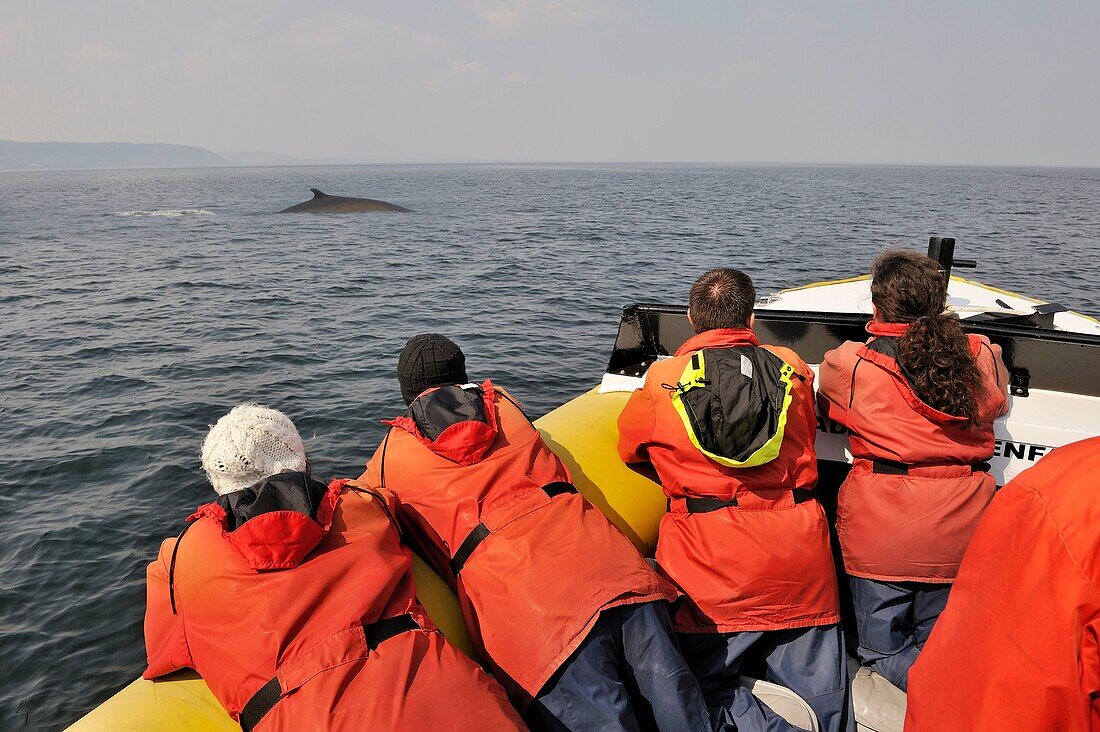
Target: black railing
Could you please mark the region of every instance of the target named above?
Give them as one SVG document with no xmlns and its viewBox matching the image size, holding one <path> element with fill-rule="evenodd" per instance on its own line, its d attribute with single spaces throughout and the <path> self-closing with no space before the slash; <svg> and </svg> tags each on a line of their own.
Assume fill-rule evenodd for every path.
<svg viewBox="0 0 1100 732">
<path fill-rule="evenodd" d="M 1024 397 L 1031 388 L 1100 397 L 1100 336 L 1053 330 L 1015 322 L 962 320 L 965 331 L 984 335 L 1002 347 L 1005 362 L 1011 374 L 1014 394 Z M 659 356 L 672 355 L 694 332 L 686 316 L 686 307 L 654 304 L 636 304 L 624 308 L 615 344 L 607 369 L 607 373 L 639 376 Z M 810 364 L 820 363 L 825 352 L 848 340 L 864 341 L 868 336 L 863 327 L 869 319 L 866 315 L 799 311 L 757 310 L 755 331 L 762 342 L 791 348 Z"/>
</svg>

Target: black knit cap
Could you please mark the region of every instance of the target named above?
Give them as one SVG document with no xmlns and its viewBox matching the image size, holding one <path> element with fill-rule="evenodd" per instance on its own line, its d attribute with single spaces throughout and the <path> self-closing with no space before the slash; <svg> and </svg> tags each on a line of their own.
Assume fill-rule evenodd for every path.
<svg viewBox="0 0 1100 732">
<path fill-rule="evenodd" d="M 441 334 L 431 333 L 417 335 L 409 340 L 399 356 L 397 372 L 403 399 L 408 406 L 425 390 L 432 387 L 468 383 L 468 378 L 465 368 L 465 358 L 460 348 L 452 341 Z"/>
</svg>

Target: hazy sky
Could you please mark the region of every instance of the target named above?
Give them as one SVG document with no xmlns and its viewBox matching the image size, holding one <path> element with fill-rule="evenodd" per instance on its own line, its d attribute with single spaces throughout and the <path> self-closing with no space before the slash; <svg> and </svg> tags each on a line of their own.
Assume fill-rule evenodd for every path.
<svg viewBox="0 0 1100 732">
<path fill-rule="evenodd" d="M 399 0 L 375 2 L 240 0 L 168 2 L 104 0 L 73 2 L 0 0 L 0 139 L 169 142 L 226 150 L 272 150 L 302 157 L 349 157 L 391 160 L 694 161 L 998 163 L 1100 165 L 1100 1 L 825 0 L 792 2 L 679 0 L 642 3 L 612 0 Z"/>
</svg>

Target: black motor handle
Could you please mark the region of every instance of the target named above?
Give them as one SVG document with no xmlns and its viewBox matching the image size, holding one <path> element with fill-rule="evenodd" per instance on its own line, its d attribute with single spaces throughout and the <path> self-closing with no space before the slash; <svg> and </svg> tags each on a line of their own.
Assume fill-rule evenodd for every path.
<svg viewBox="0 0 1100 732">
<path fill-rule="evenodd" d="M 952 267 L 977 268 L 977 260 L 963 260 L 954 258 L 955 238 L 951 237 L 940 237 L 934 236 L 929 238 L 928 256 L 938 262 L 944 273 L 945 279 L 949 280 Z"/>
</svg>

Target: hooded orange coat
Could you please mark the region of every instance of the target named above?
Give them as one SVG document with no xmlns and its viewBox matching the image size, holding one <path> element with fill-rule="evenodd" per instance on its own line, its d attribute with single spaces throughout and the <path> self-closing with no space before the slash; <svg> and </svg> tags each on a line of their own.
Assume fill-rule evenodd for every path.
<svg viewBox="0 0 1100 732">
<path fill-rule="evenodd" d="M 261 720 L 256 730 L 396 730 L 523 729 L 502 688 L 444 640 L 415 600 L 410 557 L 376 499 L 343 491 L 344 481 L 332 482 L 312 518 L 296 511 L 276 510 L 256 516 L 228 531 L 225 510 L 216 503 L 205 504 L 189 519 L 192 523 L 181 538 L 164 540 L 157 560 L 149 565 L 145 631 L 148 665 L 143 677 L 151 680 L 187 666 L 199 672 L 216 698 L 236 721 L 249 699 L 277 674 L 284 695 Z M 397 634 L 369 650 L 363 626 L 408 613 L 421 628 Z"/>
<path fill-rule="evenodd" d="M 424 436 L 413 419 L 404 415 L 389 423 L 393 426 L 359 481 L 388 489 L 398 496 L 400 519 L 419 542 L 419 549 L 439 573 L 455 585 L 469 632 L 521 705 L 530 701 L 586 637 L 602 610 L 620 605 L 675 599 L 679 594 L 650 568 L 633 544 L 581 495 L 569 492 L 550 498 L 541 486 L 572 480 L 568 469 L 546 445 L 534 426 L 511 400 L 487 381 L 481 387 L 484 421 L 469 418 L 451 425 L 433 441 Z M 479 522 L 490 530 L 455 579 L 448 563 Z"/>
<path fill-rule="evenodd" d="M 1100 446 L 1100 436 L 1056 449 L 1003 488 L 990 505 L 972 538 L 946 608 L 909 675 L 906 732 L 1043 732 L 1097 732 L 1100 728 Z"/>
<path fill-rule="evenodd" d="M 646 373 L 644 386 L 633 393 L 618 419 L 620 456 L 626 463 L 650 462 L 657 471 L 671 507 L 661 521 L 656 556 L 661 568 L 689 597 L 675 617 L 678 632 L 730 632 L 775 630 L 832 624 L 839 621 L 838 596 L 827 519 L 817 500 L 795 503 L 792 489 L 813 490 L 818 477 L 814 442 L 816 434 L 812 370 L 790 349 L 764 346 L 794 368 L 800 379 L 795 379 L 784 440 L 776 459 L 753 468 L 732 468 L 715 463 L 694 446 L 664 384 L 677 384 L 692 354 L 702 349 L 760 344 L 753 332 L 747 329 L 716 329 L 696 335 L 679 348 L 674 358 L 655 362 Z M 737 498 L 739 506 L 701 514 L 689 514 L 682 499 L 688 497 Z"/>
<path fill-rule="evenodd" d="M 985 382 L 979 401 L 980 419 L 969 427 L 965 419 L 936 410 L 919 400 L 895 359 L 896 340 L 908 326 L 870 322 L 866 328 L 874 337 L 866 343 L 848 342 L 826 354 L 820 369 L 819 399 L 823 415 L 849 429 L 853 467 L 839 492 L 837 526 L 846 570 L 850 575 L 888 582 L 909 581 L 951 583 L 970 537 L 995 491 L 995 480 L 986 472 L 973 470 L 970 466 L 992 458 L 994 450 L 993 420 L 1005 411 L 1008 379 L 999 348 L 983 336 L 969 335 L 969 344 Z M 885 460 L 912 466 L 906 476 L 873 472 L 874 460 Z"/>
</svg>

